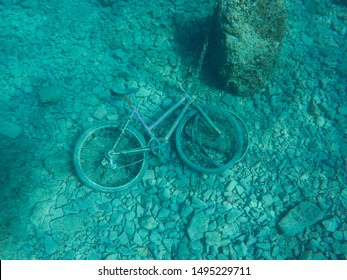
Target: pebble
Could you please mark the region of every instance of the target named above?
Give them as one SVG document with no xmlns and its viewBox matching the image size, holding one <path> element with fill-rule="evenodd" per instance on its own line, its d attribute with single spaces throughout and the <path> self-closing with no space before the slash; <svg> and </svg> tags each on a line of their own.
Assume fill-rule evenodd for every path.
<svg viewBox="0 0 347 280">
<path fill-rule="evenodd" d="M 245 257 L 247 255 L 248 249 L 245 243 L 241 241 L 238 241 L 233 247 L 239 258 L 240 257 Z"/>
<path fill-rule="evenodd" d="M 120 224 L 122 220 L 124 217 L 122 213 L 120 212 L 114 212 L 113 214 L 112 212 L 110 219 L 110 223 L 115 224 L 115 225 Z"/>
<path fill-rule="evenodd" d="M 273 198 L 273 196 L 269 194 L 266 194 L 262 196 L 262 200 L 263 204 L 265 207 L 268 206 L 272 205 L 274 201 Z"/>
<path fill-rule="evenodd" d="M 118 238 L 118 242 L 123 245 L 129 244 L 128 234 L 127 236 L 126 232 L 122 232 L 120 236 Z"/>
<path fill-rule="evenodd" d="M 321 116 L 317 116 L 316 121 L 316 125 L 319 127 L 323 127 L 325 123 L 325 119 Z"/>
<path fill-rule="evenodd" d="M 227 215 L 226 219 L 227 223 L 232 224 L 230 223 L 234 223 L 237 219 L 239 217 L 242 215 L 242 211 L 239 210 L 235 208 L 236 209 L 231 209 Z"/>
<path fill-rule="evenodd" d="M 200 239 L 203 238 L 204 234 L 206 231 L 208 227 L 209 219 L 202 211 L 197 212 L 197 210 L 196 209 L 191 220 L 189 226 L 187 230 L 188 235 L 191 241 L 195 241 Z"/>
<path fill-rule="evenodd" d="M 93 114 L 93 117 L 99 120 L 105 119 L 108 113 L 107 109 L 105 105 L 102 105 L 98 107 Z"/>
<path fill-rule="evenodd" d="M 149 240 L 155 244 L 158 245 L 161 243 L 162 237 L 158 231 L 156 230 L 152 230 L 154 231 L 151 231 Z"/>
<path fill-rule="evenodd" d="M 185 204 L 181 209 L 180 215 L 185 218 L 188 218 L 194 210 L 189 203 L 189 205 L 187 204 Z"/>
<path fill-rule="evenodd" d="M 205 209 L 209 206 L 207 204 L 200 199 L 195 196 L 193 196 L 192 199 L 192 205 L 191 203 L 192 208 L 197 209 Z"/>
<path fill-rule="evenodd" d="M 267 215 L 266 214 L 262 214 L 257 220 L 258 223 L 261 224 L 265 222 L 266 220 L 267 222 Z"/>
<path fill-rule="evenodd" d="M 161 190 L 160 190 L 158 194 L 158 197 L 163 201 L 169 200 L 171 197 L 171 193 L 169 189 L 165 188 Z"/>
<path fill-rule="evenodd" d="M 0 130 L 0 134 L 11 138 L 14 139 L 15 139 L 20 135 L 22 134 L 23 130 L 20 126 L 16 124 L 11 122 L 7 122 L 1 121 L 0 124 L 1 129 Z"/>
<path fill-rule="evenodd" d="M 158 218 L 161 219 L 165 219 L 169 217 L 170 211 L 170 210 L 166 208 L 162 208 L 162 210 L 161 208 L 158 214 Z"/>
<path fill-rule="evenodd" d="M 201 240 L 195 240 L 197 241 L 193 241 L 188 244 L 190 244 L 190 248 L 197 253 L 203 252 L 204 248 L 202 243 Z"/>
<path fill-rule="evenodd" d="M 127 220 L 124 226 L 124 231 L 127 235 L 131 237 L 132 236 L 134 235 L 135 231 L 135 225 L 133 221 Z"/>
<path fill-rule="evenodd" d="M 55 242 L 51 236 L 47 235 L 46 235 L 44 239 L 45 250 L 49 257 L 49 255 L 51 255 L 56 252 L 58 248 L 56 247 L 58 247 L 56 242 Z"/>
<path fill-rule="evenodd" d="M 332 248 L 335 254 L 342 255 L 346 256 L 347 254 L 347 246 L 346 242 L 335 242 L 332 244 Z"/>
<path fill-rule="evenodd" d="M 217 222 L 215 221 L 211 221 L 208 226 L 208 231 L 214 231 L 217 227 Z"/>
<path fill-rule="evenodd" d="M 324 220 L 322 223 L 325 229 L 331 232 L 335 232 L 336 230 L 339 226 L 341 224 L 339 219 L 336 217 L 334 217 L 328 220 Z"/>
<path fill-rule="evenodd" d="M 140 225 L 144 228 L 148 230 L 151 230 L 157 227 L 158 226 L 158 222 L 151 216 L 149 215 L 147 215 L 143 217 L 140 220 Z"/>
<path fill-rule="evenodd" d="M 233 239 L 238 238 L 242 233 L 241 234 L 241 229 L 238 223 L 234 223 L 229 225 L 224 225 L 223 228 L 223 235 L 224 235 L 228 238 Z"/>
<path fill-rule="evenodd" d="M 116 231 L 110 231 L 109 234 L 109 239 L 112 241 L 116 240 L 118 237 L 118 235 Z"/>
<path fill-rule="evenodd" d="M 332 236 L 337 240 L 340 241 L 344 239 L 344 236 L 342 231 L 337 231 L 333 232 Z"/>
<path fill-rule="evenodd" d="M 211 246 L 213 245 L 217 247 L 219 247 L 221 242 L 221 234 L 219 232 L 213 231 L 211 232 L 206 232 L 205 235 L 205 241 L 207 246 Z"/>
<path fill-rule="evenodd" d="M 170 252 L 171 252 L 172 247 L 173 243 L 173 239 L 169 238 L 166 238 L 162 240 L 162 242 L 165 248 Z"/>
<path fill-rule="evenodd" d="M 239 195 L 242 195 L 245 191 L 245 189 L 240 185 L 236 185 L 236 190 Z"/>
<path fill-rule="evenodd" d="M 129 212 L 125 214 L 125 218 L 129 221 L 132 221 L 136 216 L 135 211 L 129 211 Z"/>
</svg>

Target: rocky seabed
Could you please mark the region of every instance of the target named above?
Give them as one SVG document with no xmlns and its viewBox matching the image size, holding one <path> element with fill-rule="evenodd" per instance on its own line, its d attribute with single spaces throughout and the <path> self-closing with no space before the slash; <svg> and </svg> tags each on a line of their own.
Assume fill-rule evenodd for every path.
<svg viewBox="0 0 347 280">
<path fill-rule="evenodd" d="M 141 87 L 140 91 L 134 99 L 148 118 L 154 115 L 155 110 L 162 110 L 181 95 L 180 87 L 185 86 L 187 66 L 197 64 L 207 28 L 205 19 L 212 11 L 213 1 L 198 1 L 198 7 L 191 1 L 115 1 L 83 1 L 83 8 L 80 1 L 50 1 L 42 5 L 40 1 L 15 1 L 0 1 L 7 9 L 0 9 L 0 56 L 1 89 L 0 102 L 1 126 L 1 176 L 0 255 L 1 259 L 301 259 L 347 259 L 346 121 L 347 117 L 346 86 L 347 66 L 346 45 L 346 8 L 325 1 L 286 1 L 287 29 L 280 61 L 274 77 L 264 90 L 249 97 L 237 97 L 217 89 L 208 82 L 204 68 L 199 81 L 191 89 L 201 102 L 229 108 L 245 121 L 250 135 L 250 146 L 247 156 L 232 169 L 216 175 L 196 174 L 181 164 L 174 151 L 169 165 L 161 165 L 153 157 L 150 168 L 140 184 L 127 192 L 113 195 L 95 192 L 83 185 L 74 174 L 71 157 L 75 143 L 82 130 L 101 120 L 117 120 L 126 116 L 126 107 L 122 101 L 109 96 L 109 87 Z"/>
</svg>

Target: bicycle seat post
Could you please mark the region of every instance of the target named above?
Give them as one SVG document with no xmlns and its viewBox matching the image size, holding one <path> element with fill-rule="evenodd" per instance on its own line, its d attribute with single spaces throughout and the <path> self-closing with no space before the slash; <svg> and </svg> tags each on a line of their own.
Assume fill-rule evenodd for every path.
<svg viewBox="0 0 347 280">
<path fill-rule="evenodd" d="M 124 95 L 124 97 L 128 104 L 132 107 L 133 107 L 133 104 L 131 100 L 128 95 Z"/>
</svg>

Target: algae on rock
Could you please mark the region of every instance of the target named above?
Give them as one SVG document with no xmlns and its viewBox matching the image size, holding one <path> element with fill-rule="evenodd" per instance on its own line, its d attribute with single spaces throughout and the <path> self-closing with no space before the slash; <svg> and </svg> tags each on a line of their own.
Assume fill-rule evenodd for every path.
<svg viewBox="0 0 347 280">
<path fill-rule="evenodd" d="M 210 48 L 212 68 L 225 88 L 233 93 L 244 96 L 249 95 L 264 87 L 271 75 L 278 60 L 285 31 L 286 21 L 283 0 L 218 0 L 214 12 Z"/>
</svg>

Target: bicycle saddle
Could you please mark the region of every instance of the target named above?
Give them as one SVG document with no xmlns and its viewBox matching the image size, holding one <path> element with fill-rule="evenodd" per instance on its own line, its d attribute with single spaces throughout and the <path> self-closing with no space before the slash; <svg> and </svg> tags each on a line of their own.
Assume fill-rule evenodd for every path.
<svg viewBox="0 0 347 280">
<path fill-rule="evenodd" d="M 123 95 L 129 95 L 135 93 L 139 91 L 139 88 L 118 88 L 114 89 L 110 89 L 111 96 L 112 95 L 116 96 Z"/>
</svg>

